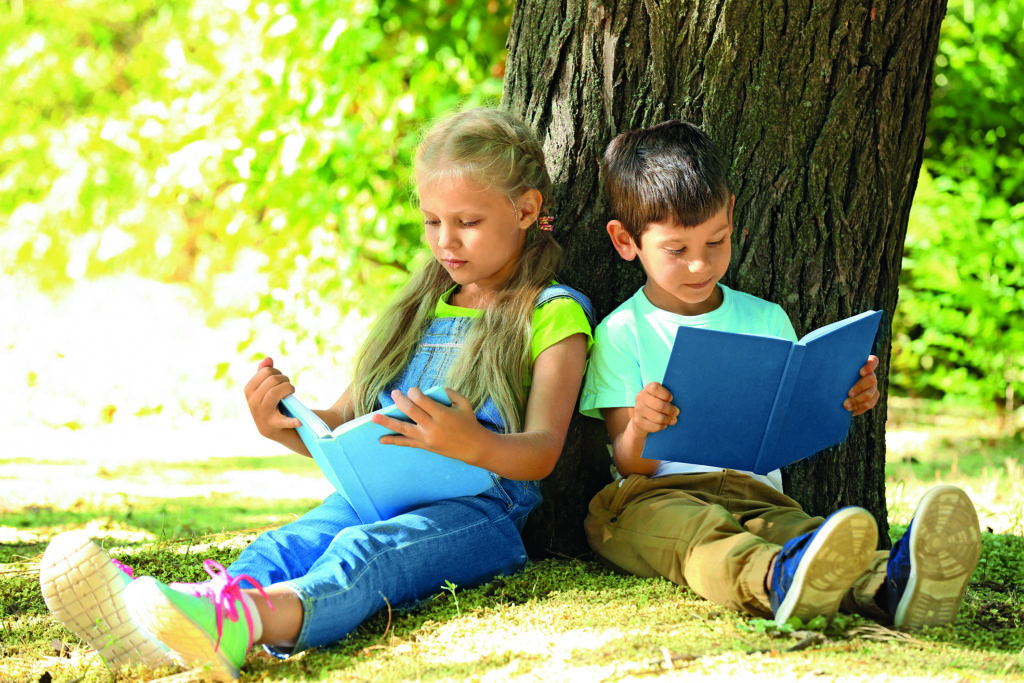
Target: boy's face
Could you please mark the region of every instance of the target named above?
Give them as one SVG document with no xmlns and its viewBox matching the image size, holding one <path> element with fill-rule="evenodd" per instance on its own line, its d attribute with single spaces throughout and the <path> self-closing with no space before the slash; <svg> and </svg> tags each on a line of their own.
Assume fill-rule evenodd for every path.
<svg viewBox="0 0 1024 683">
<path fill-rule="evenodd" d="M 685 227 L 673 221 L 649 224 L 642 236 L 642 246 L 637 246 L 619 221 L 610 221 L 607 229 L 617 251 L 626 260 L 639 259 L 647 275 L 645 293 L 652 304 L 661 309 L 683 315 L 699 315 L 716 309 L 722 304 L 722 294 L 717 285 L 728 269 L 731 256 L 731 247 L 733 196 L 728 204 L 706 221 L 693 227 Z"/>
</svg>

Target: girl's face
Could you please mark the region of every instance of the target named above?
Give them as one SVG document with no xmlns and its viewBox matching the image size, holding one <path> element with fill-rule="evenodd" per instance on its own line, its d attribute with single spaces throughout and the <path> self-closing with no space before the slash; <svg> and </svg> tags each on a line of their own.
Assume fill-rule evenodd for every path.
<svg viewBox="0 0 1024 683">
<path fill-rule="evenodd" d="M 457 177 L 423 183 L 418 186 L 421 211 L 424 217 L 426 239 L 434 257 L 461 287 L 451 301 L 456 305 L 477 308 L 485 306 L 493 293 L 505 285 L 523 248 L 527 230 L 536 219 L 540 206 L 540 193 L 529 189 L 518 201 L 518 209 L 506 195 L 465 178 Z"/>
</svg>

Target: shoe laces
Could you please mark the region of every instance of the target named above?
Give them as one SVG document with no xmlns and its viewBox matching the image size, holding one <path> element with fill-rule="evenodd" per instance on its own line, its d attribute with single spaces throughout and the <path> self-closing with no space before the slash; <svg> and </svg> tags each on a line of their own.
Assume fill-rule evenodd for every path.
<svg viewBox="0 0 1024 683">
<path fill-rule="evenodd" d="M 249 634 L 249 647 L 253 646 L 253 620 L 247 603 L 242 598 L 242 589 L 239 584 L 243 581 L 247 581 L 259 591 L 269 607 L 273 609 L 272 604 L 260 583 L 250 576 L 243 574 L 231 576 L 222 564 L 212 559 L 206 559 L 203 564 L 203 568 L 212 579 L 204 582 L 188 584 L 176 584 L 172 587 L 184 588 L 198 597 L 209 599 L 214 605 L 216 612 L 217 639 L 215 649 L 219 648 L 223 631 L 223 623 L 225 616 L 232 622 L 237 622 L 239 618 L 236 604 L 241 603 Z"/>
<path fill-rule="evenodd" d="M 130 578 L 134 580 L 135 578 L 133 570 L 129 565 L 125 564 L 114 558 L 111 559 L 112 564 L 124 573 Z"/>
</svg>

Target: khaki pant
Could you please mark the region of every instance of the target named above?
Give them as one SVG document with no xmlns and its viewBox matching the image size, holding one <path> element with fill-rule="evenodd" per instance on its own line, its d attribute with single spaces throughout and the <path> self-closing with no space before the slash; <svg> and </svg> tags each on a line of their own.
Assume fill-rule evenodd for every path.
<svg viewBox="0 0 1024 683">
<path fill-rule="evenodd" d="M 653 478 L 637 474 L 608 485 L 591 500 L 584 528 L 591 547 L 611 568 L 644 577 L 660 576 L 689 587 L 709 601 L 757 616 L 772 617 L 766 584 L 768 567 L 784 542 L 817 528 L 825 520 L 807 515 L 796 501 L 748 475 L 728 469 L 719 472 L 676 475 Z M 877 619 L 887 616 L 874 602 L 875 593 L 884 584 L 887 552 L 879 550 L 865 574 L 851 588 L 841 607 Z"/>
</svg>

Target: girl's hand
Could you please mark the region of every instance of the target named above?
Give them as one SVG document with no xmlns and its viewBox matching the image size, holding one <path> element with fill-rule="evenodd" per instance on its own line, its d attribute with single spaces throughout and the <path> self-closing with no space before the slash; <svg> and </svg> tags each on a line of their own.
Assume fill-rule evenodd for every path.
<svg viewBox="0 0 1024 683">
<path fill-rule="evenodd" d="M 451 408 L 429 398 L 417 388 L 411 388 L 407 395 L 398 390 L 391 391 L 391 396 L 396 406 L 413 422 L 408 422 L 378 414 L 372 416 L 372 421 L 396 433 L 381 438 L 379 443 L 425 449 L 475 465 L 479 459 L 478 451 L 484 436 L 491 433 L 477 421 L 472 404 L 463 396 L 448 388 L 446 392 L 452 403 Z"/>
<path fill-rule="evenodd" d="M 273 366 L 273 360 L 268 357 L 260 362 L 256 373 L 245 386 L 244 391 L 250 411 L 260 434 L 276 441 L 281 441 L 285 433 L 298 427 L 301 423 L 298 419 L 287 417 L 278 410 L 278 404 L 284 397 L 294 393 L 295 389 L 288 378 Z"/>
<path fill-rule="evenodd" d="M 648 434 L 660 431 L 668 426 L 676 424 L 679 413 L 679 409 L 671 403 L 673 395 L 663 386 L 657 382 L 650 382 L 638 393 L 630 419 L 633 429 L 639 434 Z"/>
<path fill-rule="evenodd" d="M 859 372 L 860 378 L 849 391 L 848 396 L 843 405 L 846 410 L 852 412 L 854 416 L 862 414 L 875 406 L 880 398 L 875 372 L 880 360 L 872 354 Z"/>
</svg>

